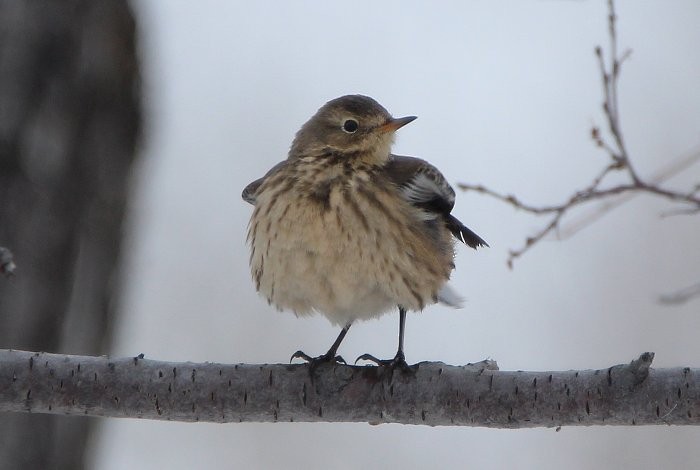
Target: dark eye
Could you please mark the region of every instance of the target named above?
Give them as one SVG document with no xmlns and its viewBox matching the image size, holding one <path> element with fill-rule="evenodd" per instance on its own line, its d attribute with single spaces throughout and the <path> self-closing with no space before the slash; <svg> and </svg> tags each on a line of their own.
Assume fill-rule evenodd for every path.
<svg viewBox="0 0 700 470">
<path fill-rule="evenodd" d="M 342 130 L 347 133 L 353 133 L 357 131 L 359 127 L 359 125 L 357 121 L 352 119 L 348 119 L 343 123 Z"/>
</svg>

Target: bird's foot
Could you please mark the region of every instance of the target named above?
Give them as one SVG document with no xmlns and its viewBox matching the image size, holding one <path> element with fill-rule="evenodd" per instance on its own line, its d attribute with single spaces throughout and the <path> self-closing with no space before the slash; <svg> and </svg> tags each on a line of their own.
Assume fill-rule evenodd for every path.
<svg viewBox="0 0 700 470">
<path fill-rule="evenodd" d="M 290 364 L 295 359 L 302 359 L 308 363 L 308 372 L 313 384 L 316 369 L 323 364 L 347 364 L 345 360 L 340 355 L 336 355 L 334 350 L 328 351 L 327 353 L 317 357 L 312 357 L 300 350 L 298 350 L 290 357 Z"/>
<path fill-rule="evenodd" d="M 295 359 L 301 359 L 309 363 L 312 368 L 314 368 L 323 363 L 332 363 L 347 364 L 341 355 L 336 355 L 334 351 L 329 351 L 325 354 L 317 357 L 312 357 L 300 350 L 298 350 L 292 355 L 290 359 L 290 363 Z"/>
<path fill-rule="evenodd" d="M 396 355 L 393 359 L 385 360 L 381 360 L 370 354 L 364 354 L 360 356 L 356 359 L 355 364 L 360 360 L 369 361 L 374 363 L 380 367 L 387 367 L 393 370 L 399 369 L 403 371 L 410 371 L 412 367 L 407 364 L 403 351 L 398 351 Z"/>
</svg>

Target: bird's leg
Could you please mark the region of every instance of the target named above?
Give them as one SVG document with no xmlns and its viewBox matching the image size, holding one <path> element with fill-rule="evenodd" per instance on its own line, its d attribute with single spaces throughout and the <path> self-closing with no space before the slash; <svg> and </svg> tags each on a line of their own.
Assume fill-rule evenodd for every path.
<svg viewBox="0 0 700 470">
<path fill-rule="evenodd" d="M 393 361 L 395 367 L 397 364 L 403 368 L 409 367 L 408 366 L 405 360 L 404 349 L 404 337 L 406 317 L 406 311 L 403 307 L 399 307 L 399 343 L 397 352 L 395 357 Z"/>
<path fill-rule="evenodd" d="M 299 358 L 305 360 L 313 367 L 324 362 L 336 362 L 345 364 L 346 362 L 340 355 L 336 355 L 338 348 L 346 335 L 352 323 L 353 322 L 348 322 L 343 328 L 337 338 L 328 351 L 324 354 L 315 358 L 308 355 L 300 350 L 296 351 L 290 358 L 290 363 L 294 358 Z"/>
<path fill-rule="evenodd" d="M 399 343 L 397 352 L 394 358 L 390 360 L 381 360 L 370 354 L 364 354 L 358 357 L 355 362 L 362 360 L 370 361 L 375 363 L 379 366 L 386 366 L 393 368 L 409 369 L 409 367 L 405 360 L 404 347 L 404 336 L 406 317 L 406 311 L 403 307 L 399 306 Z"/>
</svg>

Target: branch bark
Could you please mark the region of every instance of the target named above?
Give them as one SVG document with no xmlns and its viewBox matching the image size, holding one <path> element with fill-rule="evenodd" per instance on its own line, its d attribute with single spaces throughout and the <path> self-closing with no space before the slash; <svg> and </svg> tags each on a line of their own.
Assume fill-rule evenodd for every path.
<svg viewBox="0 0 700 470">
<path fill-rule="evenodd" d="M 0 411 L 212 422 L 353 422 L 475 426 L 502 428 L 517 428 L 602 425 L 700 424 L 700 369 L 682 368 L 651 369 L 654 353 L 645 353 L 630 363 L 597 370 L 535 372 L 499 370 L 493 360 L 458 367 L 435 362 L 418 363 L 408 372 L 375 367 L 332 364 L 318 366 L 311 377 L 307 364 L 228 365 L 211 363 L 163 362 L 140 357 L 115 359 L 106 357 L 74 356 L 0 349 Z"/>
</svg>

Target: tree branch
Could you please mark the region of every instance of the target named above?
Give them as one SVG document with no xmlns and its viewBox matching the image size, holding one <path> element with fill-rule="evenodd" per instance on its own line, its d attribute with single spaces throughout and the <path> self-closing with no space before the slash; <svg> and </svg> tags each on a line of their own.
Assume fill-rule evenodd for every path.
<svg viewBox="0 0 700 470">
<path fill-rule="evenodd" d="M 416 364 L 409 373 L 370 366 L 320 365 L 310 377 L 307 364 L 235 365 L 161 362 L 140 357 L 118 359 L 0 350 L 0 411 L 139 418 L 182 421 L 235 422 L 322 421 L 474 426 L 505 428 L 553 427 L 569 425 L 700 424 L 700 369 L 680 368 L 650 369 L 654 353 L 645 353 L 629 364 L 597 370 L 539 372 L 500 371 L 492 360 L 460 367 L 434 362 Z"/>
<path fill-rule="evenodd" d="M 700 282 L 695 284 L 691 285 L 677 291 L 660 296 L 659 301 L 660 303 L 670 305 L 675 305 L 682 304 L 686 302 L 690 299 L 696 296 L 700 296 Z"/>
<path fill-rule="evenodd" d="M 621 128 L 620 113 L 618 98 L 618 82 L 623 62 L 630 56 L 631 50 L 626 50 L 619 55 L 617 43 L 616 16 L 613 0 L 608 0 L 609 61 L 606 65 L 603 49 L 599 46 L 594 49 L 599 65 L 604 97 L 603 109 L 613 143 L 608 142 L 602 135 L 598 127 L 591 128 L 591 137 L 595 144 L 606 152 L 611 159 L 587 187 L 574 193 L 567 201 L 557 205 L 537 206 L 523 203 L 513 195 L 506 195 L 480 185 L 458 184 L 463 191 L 475 191 L 500 200 L 518 209 L 537 215 L 550 215 L 549 221 L 537 232 L 526 239 L 522 247 L 510 250 L 507 265 L 512 268 L 514 260 L 526 253 L 538 242 L 554 231 L 558 232 L 562 218 L 572 210 L 588 202 L 605 200 L 625 194 L 630 196 L 645 193 L 683 204 L 681 208 L 674 210 L 672 214 L 695 214 L 700 213 L 699 185 L 688 191 L 675 191 L 659 186 L 664 180 L 700 160 L 700 151 L 674 164 L 658 176 L 648 179 L 641 178 L 635 170 L 625 145 Z M 608 174 L 617 171 L 626 172 L 629 181 L 606 189 L 600 189 L 601 184 Z M 569 230 L 569 235 L 598 217 L 588 217 L 585 221 L 579 222 L 575 228 Z M 619 204 L 608 204 L 600 209 L 601 213 L 615 207 Z"/>
</svg>

